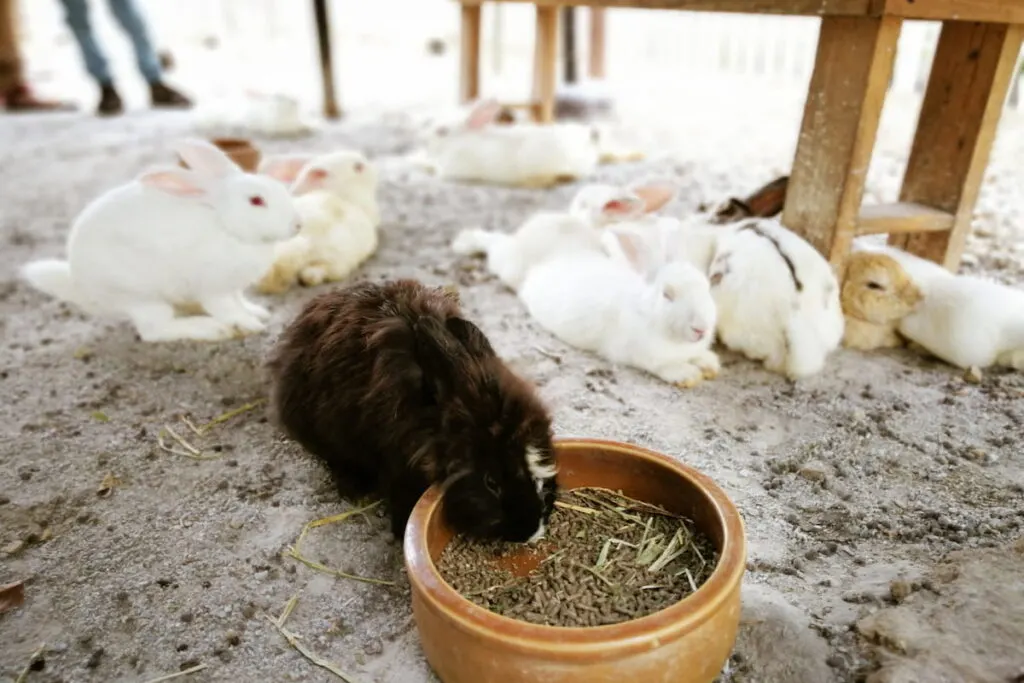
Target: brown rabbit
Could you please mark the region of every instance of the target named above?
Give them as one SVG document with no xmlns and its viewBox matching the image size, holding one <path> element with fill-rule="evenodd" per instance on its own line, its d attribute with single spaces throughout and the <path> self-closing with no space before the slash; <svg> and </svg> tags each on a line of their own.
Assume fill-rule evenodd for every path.
<svg viewBox="0 0 1024 683">
<path fill-rule="evenodd" d="M 845 276 L 841 291 L 841 303 L 846 321 L 843 342 L 846 347 L 865 350 L 903 346 L 904 341 L 897 331 L 899 321 L 913 311 L 923 298 L 923 294 L 896 260 L 886 254 L 867 251 L 854 251 L 848 258 Z"/>
<path fill-rule="evenodd" d="M 343 494 L 382 493 L 389 502 L 393 533 L 400 538 L 414 504 L 431 483 L 445 486 L 443 513 L 453 530 L 469 535 L 523 542 L 542 535 L 554 502 L 555 490 L 551 419 L 532 386 L 509 370 L 477 327 L 462 317 L 456 293 L 440 288 L 429 288 L 412 279 L 376 283 L 363 282 L 313 297 L 279 338 L 268 365 L 272 378 L 271 404 L 276 421 L 289 436 L 327 464 Z"/>
</svg>

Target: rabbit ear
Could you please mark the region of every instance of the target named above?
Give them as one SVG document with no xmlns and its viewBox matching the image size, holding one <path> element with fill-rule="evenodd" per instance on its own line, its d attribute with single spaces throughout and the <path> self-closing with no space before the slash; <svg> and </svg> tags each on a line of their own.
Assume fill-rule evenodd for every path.
<svg viewBox="0 0 1024 683">
<path fill-rule="evenodd" d="M 496 354 L 486 335 L 474 324 L 464 319 L 458 318 L 447 319 L 446 326 L 448 331 L 457 338 L 472 356 L 481 356 L 492 357 Z"/>
<path fill-rule="evenodd" d="M 196 172 L 205 175 L 215 177 L 224 177 L 242 172 L 241 168 L 219 149 L 211 143 L 196 139 L 180 141 L 177 146 L 177 152 L 189 167 Z"/>
<path fill-rule="evenodd" d="M 501 105 L 495 99 L 486 99 L 477 103 L 470 112 L 466 121 L 466 127 L 471 130 L 477 130 L 495 121 L 502 109 Z"/>
<path fill-rule="evenodd" d="M 600 213 L 604 217 L 618 220 L 637 217 L 641 215 L 645 212 L 645 201 L 636 195 L 631 193 L 625 193 L 607 199 L 601 206 Z"/>
<path fill-rule="evenodd" d="M 649 265 L 646 246 L 641 236 L 632 231 L 618 230 L 613 230 L 612 233 L 628 264 L 637 272 L 646 275 Z"/>
<path fill-rule="evenodd" d="M 302 195 L 312 191 L 324 188 L 327 179 L 329 175 L 328 171 L 319 167 L 310 167 L 303 171 L 291 187 L 291 193 L 296 196 Z"/>
<path fill-rule="evenodd" d="M 171 167 L 152 169 L 144 172 L 137 178 L 142 185 L 153 188 L 172 195 L 183 197 L 204 197 L 208 195 L 208 191 L 201 181 L 195 174 L 180 168 Z"/>
<path fill-rule="evenodd" d="M 286 184 L 291 184 L 297 179 L 302 169 L 313 159 L 313 155 L 304 155 L 294 154 L 292 155 L 278 155 L 267 157 L 259 166 L 258 173 L 272 177 Z"/>
<path fill-rule="evenodd" d="M 644 205 L 644 212 L 651 213 L 660 209 L 674 198 L 676 193 L 676 188 L 671 184 L 667 182 L 654 182 L 630 188 L 632 193 L 641 199 Z"/>
</svg>

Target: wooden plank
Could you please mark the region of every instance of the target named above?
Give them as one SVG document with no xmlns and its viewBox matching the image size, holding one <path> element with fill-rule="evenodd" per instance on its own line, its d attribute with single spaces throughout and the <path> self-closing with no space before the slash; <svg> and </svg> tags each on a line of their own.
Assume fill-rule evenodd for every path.
<svg viewBox="0 0 1024 683">
<path fill-rule="evenodd" d="M 884 0 L 501 0 L 507 2 L 525 2 L 539 6 L 555 7 L 568 5 L 606 8 L 611 7 L 645 9 L 665 9 L 695 11 L 816 16 L 880 16 Z M 464 4 L 480 4 L 487 0 L 456 0 Z"/>
<path fill-rule="evenodd" d="M 588 63 L 588 74 L 591 79 L 604 79 L 606 73 L 605 69 L 606 39 L 606 9 L 599 7 L 591 7 L 589 11 L 590 29 Z"/>
<path fill-rule="evenodd" d="M 881 12 L 907 19 L 978 21 L 996 23 L 1024 23 L 1024 0 L 886 0 Z"/>
<path fill-rule="evenodd" d="M 536 11 L 536 29 L 535 34 L 533 99 L 539 103 L 537 118 L 541 123 L 551 123 L 554 119 L 555 95 L 557 84 L 558 35 L 559 21 L 559 6 L 537 6 Z"/>
<path fill-rule="evenodd" d="M 954 215 L 950 213 L 919 204 L 907 202 L 863 206 L 856 221 L 856 235 L 873 234 L 888 234 L 945 231 L 951 229 L 954 223 Z"/>
<path fill-rule="evenodd" d="M 783 223 L 803 236 L 838 268 L 845 258 L 854 237 L 863 194 L 864 183 L 875 141 L 879 119 L 892 70 L 901 21 L 891 17 L 876 18 L 830 17 L 822 20 L 815 65 L 810 84 L 782 219 Z"/>
<path fill-rule="evenodd" d="M 949 232 L 892 236 L 889 243 L 941 264 L 954 271 L 958 268 L 993 141 L 1021 43 L 1021 26 L 951 21 L 943 24 L 900 196 L 900 201 L 921 203 L 954 214 L 954 224 Z"/>
<path fill-rule="evenodd" d="M 461 8 L 460 57 L 460 98 L 464 104 L 479 99 L 480 89 L 480 64 L 482 9 L 481 5 L 463 4 Z"/>
<path fill-rule="evenodd" d="M 323 112 L 326 119 L 336 119 L 340 118 L 341 113 L 336 94 L 333 64 L 333 57 L 327 0 L 313 0 L 313 5 L 317 36 L 318 53 L 321 67 L 323 102 Z"/>
</svg>

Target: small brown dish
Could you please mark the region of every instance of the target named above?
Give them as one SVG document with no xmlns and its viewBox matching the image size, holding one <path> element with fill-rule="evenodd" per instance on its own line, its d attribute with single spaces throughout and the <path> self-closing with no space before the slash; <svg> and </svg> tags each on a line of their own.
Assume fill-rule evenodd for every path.
<svg viewBox="0 0 1024 683">
<path fill-rule="evenodd" d="M 260 163 L 261 153 L 249 140 L 241 138 L 224 138 L 212 138 L 210 142 L 221 150 L 246 172 L 255 173 Z M 179 165 L 188 169 L 187 163 L 179 157 Z"/>
<path fill-rule="evenodd" d="M 557 441 L 558 482 L 561 488 L 603 487 L 691 518 L 699 530 L 713 540 L 720 558 L 711 576 L 695 593 L 659 612 L 619 624 L 586 628 L 571 628 L 537 625 L 500 616 L 465 599 L 443 580 L 434 564 L 454 535 L 441 516 L 442 495 L 437 488 L 428 489 L 413 511 L 404 538 L 404 553 L 411 586 L 414 616 L 426 658 L 443 683 L 620 683 L 626 680 L 647 683 L 709 683 L 719 674 L 735 643 L 740 615 L 740 589 L 746 561 L 744 527 L 738 511 L 722 490 L 703 474 L 662 454 L 629 444 L 591 439 L 566 439 Z"/>
</svg>

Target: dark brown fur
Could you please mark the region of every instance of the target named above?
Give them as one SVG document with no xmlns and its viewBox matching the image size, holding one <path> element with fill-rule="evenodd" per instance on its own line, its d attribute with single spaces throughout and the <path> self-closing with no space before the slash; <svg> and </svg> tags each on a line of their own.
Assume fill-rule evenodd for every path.
<svg viewBox="0 0 1024 683">
<path fill-rule="evenodd" d="M 319 295 L 310 300 L 281 336 L 268 364 L 273 379 L 272 408 L 277 422 L 290 437 L 328 464 L 344 496 L 379 491 L 389 500 L 394 533 L 400 537 L 413 506 L 430 483 L 447 483 L 444 512 L 456 532 L 525 541 L 550 512 L 554 497 L 554 481 L 549 479 L 539 493 L 524 460 L 527 445 L 537 449 L 549 465 L 552 460 L 550 417 L 529 383 L 518 377 L 498 358 L 483 332 L 462 317 L 455 292 L 429 288 L 412 279 L 377 283 L 364 282 Z"/>
<path fill-rule="evenodd" d="M 759 188 L 745 199 L 731 198 L 716 209 L 710 222 L 717 224 L 734 223 L 747 218 L 756 217 L 773 217 L 782 211 L 785 201 L 788 184 L 788 176 L 782 176 Z"/>
</svg>

